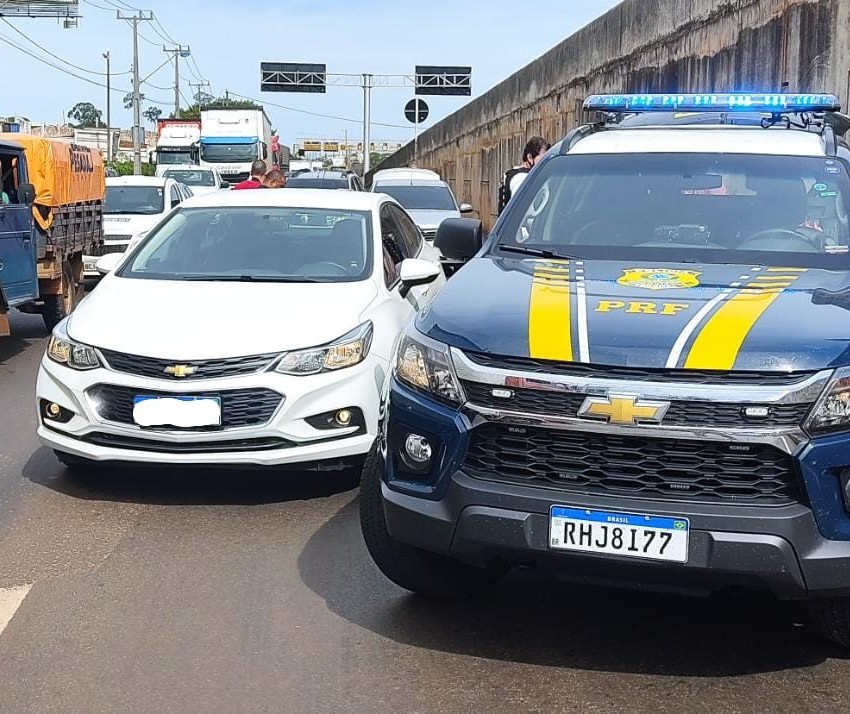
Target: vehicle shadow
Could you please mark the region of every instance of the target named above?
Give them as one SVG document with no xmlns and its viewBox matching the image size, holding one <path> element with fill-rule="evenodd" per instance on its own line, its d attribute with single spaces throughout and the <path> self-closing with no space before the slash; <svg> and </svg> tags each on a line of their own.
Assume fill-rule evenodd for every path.
<svg viewBox="0 0 850 714">
<path fill-rule="evenodd" d="M 346 620 L 396 642 L 438 651 L 490 659 L 582 670 L 692 677 L 725 677 L 809 667 L 832 657 L 846 657 L 842 652 L 817 638 L 795 620 L 796 610 L 765 596 L 698 598 L 581 586 L 564 582 L 539 573 L 513 572 L 488 596 L 457 602 L 436 602 L 413 596 L 389 583 L 371 562 L 359 530 L 356 498 L 327 522 L 309 541 L 299 556 L 299 574 L 305 584 L 326 601 L 329 609 Z"/>
<path fill-rule="evenodd" d="M 11 335 L 6 337 L 0 337 L 0 365 L 27 350 L 32 345 L 48 337 L 48 333 L 40 316 L 36 315 L 24 315 L 16 313 L 10 313 L 10 319 Z"/>
<path fill-rule="evenodd" d="M 257 505 L 324 498 L 351 490 L 357 486 L 359 474 L 350 472 L 308 472 L 272 469 L 231 469 L 167 466 L 152 468 L 129 466 L 104 467 L 81 473 L 71 472 L 58 462 L 50 450 L 43 446 L 32 454 L 23 468 L 22 476 L 31 482 L 76 499 L 159 505 Z"/>
</svg>

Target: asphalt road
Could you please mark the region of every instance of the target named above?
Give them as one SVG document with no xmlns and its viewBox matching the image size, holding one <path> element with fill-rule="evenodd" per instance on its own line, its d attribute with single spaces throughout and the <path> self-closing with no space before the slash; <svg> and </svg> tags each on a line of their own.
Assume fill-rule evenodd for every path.
<svg viewBox="0 0 850 714">
<path fill-rule="evenodd" d="M 0 712 L 228 712 L 712 711 L 839 711 L 850 706 L 848 655 L 820 641 L 794 621 L 795 610 L 759 597 L 696 599 L 585 588 L 553 581 L 536 573 L 514 573 L 487 599 L 449 605 L 424 602 L 385 582 L 367 556 L 357 522 L 357 494 L 352 484 L 326 475 L 246 472 L 112 471 L 92 481 L 74 481 L 36 439 L 32 389 L 46 338 L 38 317 L 15 316 L 12 336 L 0 342 Z"/>
</svg>

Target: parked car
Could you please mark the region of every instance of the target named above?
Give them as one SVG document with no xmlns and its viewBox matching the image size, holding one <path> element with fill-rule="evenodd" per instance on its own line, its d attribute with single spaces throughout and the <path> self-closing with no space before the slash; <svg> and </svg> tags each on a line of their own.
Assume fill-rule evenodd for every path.
<svg viewBox="0 0 850 714">
<path fill-rule="evenodd" d="M 335 189 L 358 191 L 365 191 L 365 188 L 359 176 L 353 172 L 337 170 L 323 170 L 321 171 L 304 171 L 289 177 L 286 183 L 286 188 Z"/>
<path fill-rule="evenodd" d="M 459 205 L 450 187 L 433 172 L 417 169 L 405 169 L 403 170 L 386 170 L 377 173 L 373 179 L 372 192 L 385 194 L 393 197 L 404 207 L 422 232 L 425 239 L 433 242 L 440 224 L 447 218 L 458 218 L 473 211 L 473 207 L 467 204 Z"/>
<path fill-rule="evenodd" d="M 108 275 L 71 316 L 54 330 L 38 376 L 39 437 L 69 468 L 113 461 L 154 464 L 309 465 L 320 470 L 360 465 L 377 435 L 380 394 L 401 327 L 444 285 L 437 250 L 425 242 L 404 210 L 390 197 L 363 192 L 307 190 L 281 191 L 230 191 L 193 198 L 170 214 L 128 253 L 102 256 L 97 267 Z"/>
<path fill-rule="evenodd" d="M 183 201 L 191 197 L 191 190 L 171 178 L 163 177 L 132 176 L 106 177 L 106 197 L 103 212 L 104 234 L 104 244 L 90 255 L 84 255 L 84 279 L 97 280 L 100 276 L 96 268 L 97 259 L 104 254 L 125 252 L 132 241 L 143 236 L 164 216 Z"/>
<path fill-rule="evenodd" d="M 193 195 L 201 195 L 230 188 L 231 184 L 223 179 L 219 171 L 213 168 L 190 165 L 162 165 L 157 168 L 157 176 L 161 176 L 171 178 L 189 187 Z"/>
</svg>

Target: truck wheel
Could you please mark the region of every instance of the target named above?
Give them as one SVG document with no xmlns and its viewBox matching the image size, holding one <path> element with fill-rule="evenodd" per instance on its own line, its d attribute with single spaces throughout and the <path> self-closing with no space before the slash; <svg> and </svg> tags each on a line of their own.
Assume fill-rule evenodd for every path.
<svg viewBox="0 0 850 714">
<path fill-rule="evenodd" d="M 63 319 L 73 311 L 78 301 L 78 287 L 74 279 L 70 263 L 66 262 L 63 268 L 61 293 L 57 295 L 44 295 L 44 304 L 42 315 L 45 326 L 50 332 Z"/>
<path fill-rule="evenodd" d="M 850 598 L 844 597 L 836 597 L 814 600 L 808 603 L 811 622 L 816 632 L 821 636 L 843 647 L 850 648 Z"/>
<path fill-rule="evenodd" d="M 383 509 L 380 474 L 380 461 L 374 446 L 364 464 L 361 477 L 360 500 L 360 515 L 361 529 L 370 555 L 385 576 L 400 587 L 426 597 L 444 599 L 455 598 L 477 594 L 490 588 L 501 578 L 505 571 L 499 568 L 479 568 L 397 541 L 388 532 Z"/>
</svg>

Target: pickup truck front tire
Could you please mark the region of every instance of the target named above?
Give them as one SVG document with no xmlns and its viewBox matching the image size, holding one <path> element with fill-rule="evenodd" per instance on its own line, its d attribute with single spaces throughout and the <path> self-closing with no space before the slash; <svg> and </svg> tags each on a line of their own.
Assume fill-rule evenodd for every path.
<svg viewBox="0 0 850 714">
<path fill-rule="evenodd" d="M 489 589 L 501 578 L 505 571 L 500 567 L 479 568 L 400 542 L 388 533 L 383 507 L 380 474 L 381 463 L 374 446 L 364 463 L 361 476 L 360 495 L 360 513 L 361 529 L 369 552 L 378 567 L 385 576 L 400 587 L 425 597 L 437 599 L 452 599 L 478 594 Z"/>
</svg>

